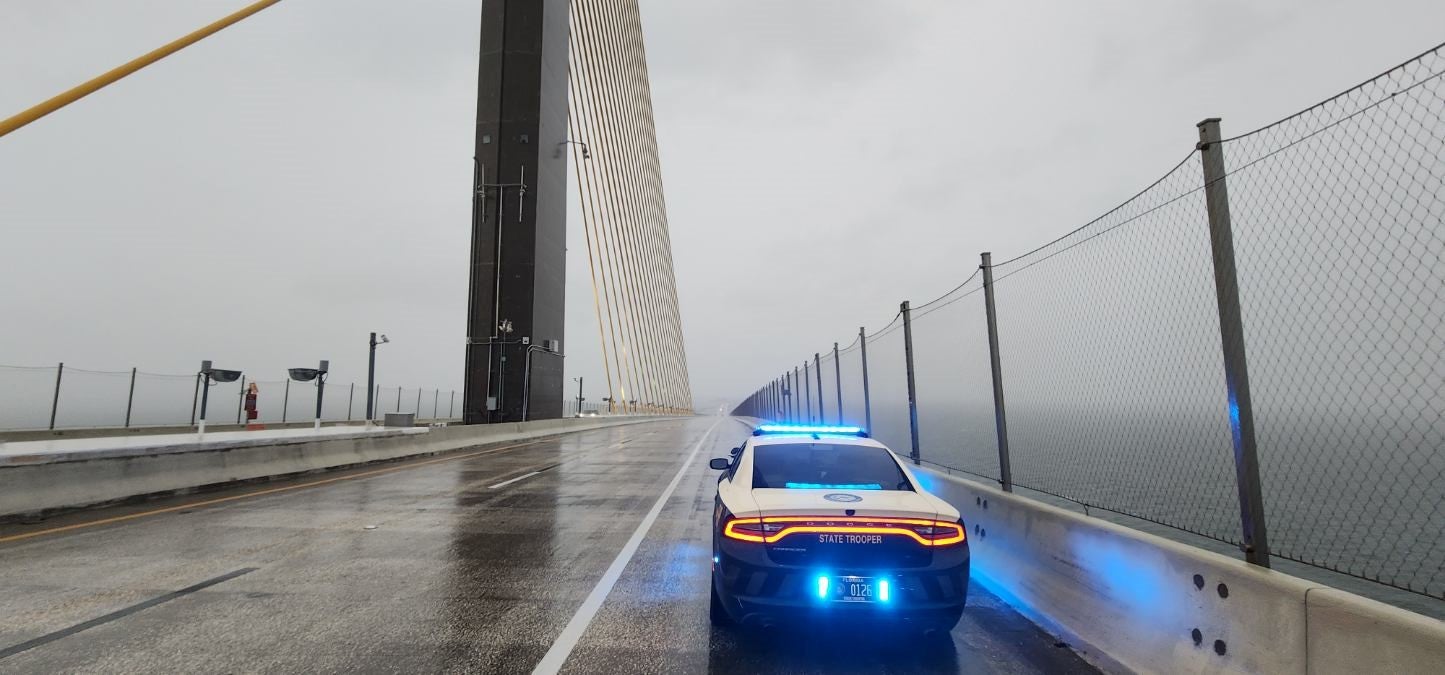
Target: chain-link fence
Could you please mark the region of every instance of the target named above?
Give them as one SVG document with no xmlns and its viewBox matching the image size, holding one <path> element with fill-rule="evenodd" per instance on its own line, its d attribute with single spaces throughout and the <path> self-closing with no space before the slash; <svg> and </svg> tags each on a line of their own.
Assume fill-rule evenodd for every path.
<svg viewBox="0 0 1445 675">
<path fill-rule="evenodd" d="M 979 273 L 930 303 L 904 308 L 890 324 L 840 350 L 844 423 L 861 424 L 894 449 L 929 463 L 1240 546 L 1255 563 L 1282 558 L 1445 600 L 1445 53 L 1440 46 L 1358 87 L 1275 124 L 1232 138 L 1220 138 L 1218 119 L 1200 123 L 1200 145 L 1156 182 L 1099 218 L 1024 255 L 996 263 L 984 254 Z M 789 371 L 740 404 L 736 413 L 807 422 L 789 403 L 837 394 Z"/>
<path fill-rule="evenodd" d="M 0 432 L 58 429 L 194 426 L 200 415 L 202 379 L 197 375 L 169 375 L 138 371 L 96 371 L 61 364 L 47 367 L 0 366 Z M 317 415 L 317 382 L 294 381 L 287 378 L 256 380 L 244 377 L 231 383 L 212 382 L 206 400 L 206 419 L 210 425 L 247 423 L 244 392 L 256 384 L 256 423 L 266 424 L 313 421 Z M 456 390 L 436 388 L 411 388 L 377 385 L 374 391 L 374 418 L 379 419 L 387 412 L 415 413 L 417 419 L 440 420 L 456 419 L 462 408 Z M 327 381 L 322 399 L 321 420 L 329 422 L 366 420 L 366 383 Z"/>
</svg>

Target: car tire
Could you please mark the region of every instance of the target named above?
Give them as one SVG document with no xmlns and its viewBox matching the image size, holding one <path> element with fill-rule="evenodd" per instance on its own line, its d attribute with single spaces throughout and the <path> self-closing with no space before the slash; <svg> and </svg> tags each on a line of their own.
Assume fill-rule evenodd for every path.
<svg viewBox="0 0 1445 675">
<path fill-rule="evenodd" d="M 949 611 L 934 621 L 926 628 L 926 632 L 935 632 L 943 635 L 947 635 L 954 629 L 961 619 L 964 611 L 962 605 L 956 609 Z"/>
<path fill-rule="evenodd" d="M 711 625 L 719 627 L 727 627 L 732 626 L 736 623 L 728 612 L 719 595 L 715 584 L 710 582 L 710 614 L 709 616 Z"/>
</svg>

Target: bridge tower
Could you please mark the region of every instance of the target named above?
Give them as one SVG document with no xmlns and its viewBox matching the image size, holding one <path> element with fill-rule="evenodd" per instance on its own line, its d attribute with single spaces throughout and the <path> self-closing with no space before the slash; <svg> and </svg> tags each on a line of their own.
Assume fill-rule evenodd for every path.
<svg viewBox="0 0 1445 675">
<path fill-rule="evenodd" d="M 568 0 L 482 0 L 472 226 L 463 416 L 465 424 L 512 421 L 561 417 L 563 395 L 564 310 L 567 164 L 568 86 Z"/>
</svg>

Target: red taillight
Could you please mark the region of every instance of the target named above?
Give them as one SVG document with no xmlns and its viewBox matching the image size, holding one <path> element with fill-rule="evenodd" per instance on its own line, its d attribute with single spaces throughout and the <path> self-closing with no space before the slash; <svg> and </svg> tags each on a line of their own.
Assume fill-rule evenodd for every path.
<svg viewBox="0 0 1445 675">
<path fill-rule="evenodd" d="M 932 521 L 932 524 L 911 526 L 913 530 L 925 539 L 929 540 L 931 546 L 943 546 L 962 542 L 965 538 L 962 526 L 957 523 L 950 523 L 942 521 Z"/>
<path fill-rule="evenodd" d="M 910 537 L 924 546 L 947 546 L 961 543 L 966 539 L 962 525 L 945 521 L 918 519 L 878 517 L 868 518 L 844 518 L 809 516 L 781 516 L 775 517 L 730 518 L 724 525 L 723 535 L 734 540 L 763 543 L 772 543 L 793 534 L 806 533 L 872 534 Z"/>
</svg>

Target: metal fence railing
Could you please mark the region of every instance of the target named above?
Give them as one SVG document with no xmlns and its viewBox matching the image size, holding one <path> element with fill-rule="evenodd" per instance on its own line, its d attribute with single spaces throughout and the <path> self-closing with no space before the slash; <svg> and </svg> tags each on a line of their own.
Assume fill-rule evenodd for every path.
<svg viewBox="0 0 1445 675">
<path fill-rule="evenodd" d="M 1156 182 L 1097 219 L 1028 253 L 999 262 L 984 254 L 979 272 L 931 303 L 904 307 L 890 324 L 856 339 L 819 363 L 837 382 L 818 382 L 791 368 L 747 398 L 734 412 L 767 418 L 868 424 L 874 436 L 919 460 L 1039 492 L 1238 546 L 1256 564 L 1281 558 L 1445 600 L 1445 83 L 1444 45 L 1303 112 L 1247 134 L 1223 139 L 1216 119 L 1200 123 L 1200 144 Z"/>
<path fill-rule="evenodd" d="M 123 371 L 96 371 L 61 364 L 45 367 L 0 366 L 0 431 L 123 427 L 195 426 L 200 413 L 201 378 L 196 375 L 155 374 L 134 369 Z M 257 423 L 305 422 L 316 419 L 316 383 L 295 381 L 283 377 L 263 380 L 243 378 L 229 383 L 211 382 L 205 417 L 211 425 L 246 422 L 243 394 L 253 383 L 257 386 Z M 377 385 L 374 391 L 374 417 L 379 419 L 387 412 L 414 413 L 418 419 L 454 419 L 460 415 L 462 402 L 456 390 Z M 360 421 L 366 419 L 366 383 L 327 381 L 322 402 L 322 421 Z"/>
</svg>

